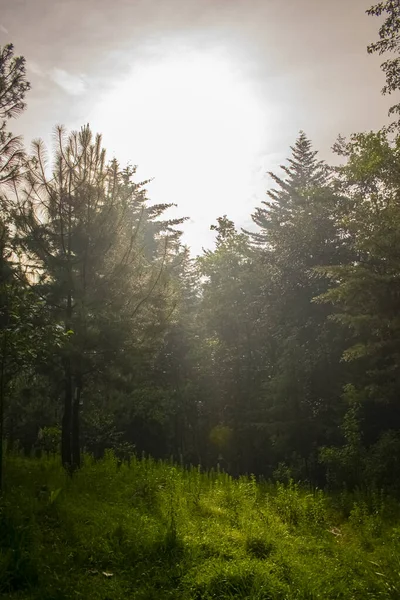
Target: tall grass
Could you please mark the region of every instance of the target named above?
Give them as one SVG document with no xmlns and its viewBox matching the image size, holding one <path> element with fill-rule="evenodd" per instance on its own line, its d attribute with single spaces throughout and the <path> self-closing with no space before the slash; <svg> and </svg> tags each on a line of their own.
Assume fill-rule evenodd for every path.
<svg viewBox="0 0 400 600">
<path fill-rule="evenodd" d="M 0 505 L 0 598 L 59 600 L 78 598 L 89 600 L 145 600 L 169 598 L 186 600 L 244 598 L 251 600 L 303 599 L 355 599 L 400 598 L 400 521 L 398 504 L 381 494 L 344 496 L 332 498 L 319 491 L 310 492 L 291 482 L 287 485 L 259 483 L 252 477 L 234 480 L 226 474 L 213 471 L 204 474 L 197 468 L 186 470 L 171 463 L 142 458 L 120 465 L 111 453 L 98 463 L 85 456 L 83 468 L 71 478 L 65 475 L 56 458 L 28 459 L 17 456 L 9 458 L 6 465 L 6 490 Z"/>
</svg>

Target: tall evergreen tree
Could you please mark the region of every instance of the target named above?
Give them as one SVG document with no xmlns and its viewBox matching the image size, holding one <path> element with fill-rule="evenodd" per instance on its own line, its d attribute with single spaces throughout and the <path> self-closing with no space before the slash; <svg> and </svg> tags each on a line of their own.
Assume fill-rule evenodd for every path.
<svg viewBox="0 0 400 600">
<path fill-rule="evenodd" d="M 286 178 L 270 174 L 279 187 L 268 192 L 269 199 L 253 215 L 253 220 L 262 231 L 248 234 L 273 272 L 266 298 L 259 296 L 259 303 L 268 303 L 271 326 L 270 333 L 275 343 L 272 373 L 265 391 L 267 420 L 277 457 L 290 462 L 292 452 L 297 453 L 307 471 L 309 456 L 315 458 L 320 440 L 334 430 L 338 398 L 341 387 L 341 376 L 333 366 L 339 362 L 340 352 L 332 327 L 327 320 L 329 311 L 314 304 L 313 299 L 328 288 L 328 279 L 317 274 L 315 269 L 318 265 L 333 264 L 341 260 L 343 245 L 336 227 L 336 215 L 340 203 L 329 183 L 329 172 L 326 166 L 317 156 L 305 134 L 301 132 L 286 166 L 282 167 Z"/>
<path fill-rule="evenodd" d="M 323 270 L 331 277 L 332 285 L 320 299 L 336 306 L 335 320 L 341 324 L 347 336 L 344 358 L 352 366 L 348 383 L 354 386 L 362 400 L 363 440 L 367 446 L 377 441 L 386 430 L 400 428 L 400 409 L 398 401 L 400 382 L 398 369 L 400 357 L 400 332 L 399 311 L 400 285 L 399 276 L 400 222 L 399 193 L 400 138 L 390 141 L 384 132 L 354 135 L 344 148 L 348 161 L 339 171 L 343 192 L 347 193 L 349 201 L 341 218 L 341 229 L 352 250 L 352 258 L 344 263 L 327 267 Z"/>
<path fill-rule="evenodd" d="M 217 219 L 217 225 L 211 226 L 217 233 L 215 250 L 206 252 L 199 260 L 199 266 L 203 281 L 199 322 L 208 359 L 202 363 L 214 382 L 207 401 L 208 426 L 210 437 L 210 458 L 222 457 L 224 466 L 237 473 L 247 469 L 261 473 L 265 465 L 266 449 L 261 431 L 262 421 L 260 406 L 263 382 L 269 375 L 269 365 L 266 359 L 266 347 L 270 342 L 268 335 L 268 318 L 265 314 L 265 307 L 258 302 L 261 287 L 268 285 L 265 280 L 269 275 L 268 266 L 263 263 L 251 247 L 245 234 L 238 233 L 232 221 L 225 216 Z"/>
<path fill-rule="evenodd" d="M 291 148 L 292 156 L 288 160 L 288 165 L 280 165 L 284 173 L 284 179 L 271 172 L 267 173 L 278 186 L 278 189 L 272 189 L 267 192 L 270 201 L 263 201 L 261 207 L 257 208 L 252 216 L 253 221 L 262 230 L 257 232 L 247 232 L 253 241 L 272 246 L 274 242 L 277 229 L 283 225 L 290 225 L 298 215 L 299 211 L 307 211 L 307 205 L 313 201 L 313 195 L 316 188 L 321 188 L 326 184 L 328 176 L 328 169 L 324 162 L 317 159 L 318 152 L 312 149 L 312 144 L 305 133 L 301 131 L 295 143 Z"/>
<path fill-rule="evenodd" d="M 26 92 L 30 89 L 30 85 L 26 78 L 26 74 L 25 61 L 24 57 L 14 57 L 14 48 L 12 44 L 0 47 L 0 184 L 15 181 L 20 166 L 23 153 L 21 139 L 12 135 L 7 129 L 7 124 L 8 120 L 20 114 L 25 108 L 24 100 Z"/>
<path fill-rule="evenodd" d="M 15 219 L 20 232 L 21 262 L 28 262 L 36 281 L 34 288 L 52 309 L 53 320 L 63 326 L 65 341 L 60 356 L 64 377 L 64 408 L 62 426 L 62 462 L 67 467 L 73 469 L 80 466 L 79 414 L 85 382 L 95 373 L 100 374 L 120 356 L 127 353 L 133 342 L 140 345 L 141 338 L 154 336 L 163 328 L 166 305 L 166 270 L 179 238 L 174 226 L 182 220 L 164 221 L 159 220 L 167 205 L 147 207 L 143 185 L 132 182 L 133 169 L 120 170 L 116 160 L 107 163 L 100 135 L 94 139 L 89 128 L 85 127 L 78 133 L 73 133 L 66 139 L 62 128 L 57 129 L 57 147 L 51 178 L 47 174 L 44 150 L 40 142 L 35 143 L 35 152 L 24 190 L 19 196 Z"/>
<path fill-rule="evenodd" d="M 1 314 L 0 323 L 0 334 L 2 341 L 1 350 L 0 385 L 0 490 L 2 482 L 4 418 L 6 389 L 9 378 L 7 363 L 7 358 L 9 354 L 9 342 L 10 314 L 14 307 L 15 292 L 19 285 L 12 265 L 9 238 L 9 230 L 10 226 L 8 204 L 5 197 L 5 183 L 15 183 L 23 156 L 21 140 L 7 131 L 7 121 L 21 113 L 25 107 L 24 98 L 31 85 L 26 81 L 25 64 L 25 59 L 21 57 L 14 57 L 14 48 L 12 43 L 0 48 L 0 212 L 0 310 Z"/>
</svg>

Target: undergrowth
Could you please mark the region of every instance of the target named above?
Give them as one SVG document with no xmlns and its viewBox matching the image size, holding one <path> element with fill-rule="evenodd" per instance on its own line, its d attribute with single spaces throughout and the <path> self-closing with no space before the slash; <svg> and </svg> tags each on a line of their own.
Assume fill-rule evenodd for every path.
<svg viewBox="0 0 400 600">
<path fill-rule="evenodd" d="M 382 493 L 344 494 L 331 498 L 321 491 L 308 491 L 293 483 L 283 484 L 257 483 L 254 478 L 231 479 L 227 474 L 214 472 L 202 473 L 197 469 L 185 470 L 171 464 L 140 458 L 120 466 L 111 453 L 102 460 L 97 462 L 86 456 L 83 468 L 71 478 L 65 475 L 57 458 L 27 459 L 15 455 L 6 462 L 6 489 L 0 504 L 0 597 L 5 599 L 54 600 L 78 599 L 93 600 L 160 600 L 168 598 L 187 600 L 241 598 L 250 600 L 341 599 L 400 599 L 400 506 Z"/>
</svg>

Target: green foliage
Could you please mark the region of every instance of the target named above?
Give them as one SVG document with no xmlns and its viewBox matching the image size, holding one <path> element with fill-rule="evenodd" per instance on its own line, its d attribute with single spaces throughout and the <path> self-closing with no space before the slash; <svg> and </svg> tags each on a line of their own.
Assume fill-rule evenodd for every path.
<svg viewBox="0 0 400 600">
<path fill-rule="evenodd" d="M 368 45 L 368 54 L 377 53 L 381 55 L 388 53 L 398 54 L 399 48 L 400 16 L 400 6 L 398 0 L 387 0 L 384 2 L 379 2 L 366 11 L 368 15 L 380 17 L 384 16 L 385 18 L 379 29 L 379 40 Z M 389 58 L 382 63 L 381 68 L 385 75 L 386 83 L 382 90 L 382 94 L 391 94 L 400 88 L 400 72 L 399 57 Z M 400 113 L 400 105 L 396 104 L 390 108 L 389 114 Z"/>
</svg>

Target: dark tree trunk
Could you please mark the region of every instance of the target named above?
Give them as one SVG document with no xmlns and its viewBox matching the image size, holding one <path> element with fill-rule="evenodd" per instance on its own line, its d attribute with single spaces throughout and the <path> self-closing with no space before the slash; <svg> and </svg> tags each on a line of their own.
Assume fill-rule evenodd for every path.
<svg viewBox="0 0 400 600">
<path fill-rule="evenodd" d="M 81 389 L 81 385 L 78 380 L 75 390 L 74 398 L 72 406 L 72 428 L 71 432 L 72 446 L 72 469 L 74 470 L 79 469 L 81 465 L 80 444 L 80 432 L 79 415 L 80 407 Z"/>
<path fill-rule="evenodd" d="M 3 488 L 3 449 L 4 427 L 4 387 L 5 389 L 4 380 L 4 367 L 5 357 L 3 356 L 1 361 L 0 372 L 0 494 Z"/>
<path fill-rule="evenodd" d="M 65 387 L 64 404 L 64 412 L 62 422 L 61 447 L 61 452 L 62 464 L 65 469 L 71 473 L 73 469 L 72 444 L 72 430 L 73 408 L 73 396 L 74 388 L 73 383 L 72 362 L 70 353 L 70 349 L 64 361 L 64 383 Z M 72 314 L 73 310 L 72 308 L 71 277 L 70 264 L 68 264 L 68 273 L 70 285 L 70 290 L 68 291 L 65 324 L 65 328 L 66 334 L 71 328 Z M 71 203 L 69 206 L 69 224 L 68 247 L 68 261 L 70 258 L 71 250 L 70 246 L 71 242 L 70 234 L 71 224 Z"/>
<path fill-rule="evenodd" d="M 3 334 L 3 340 L 1 361 L 0 368 L 0 494 L 3 488 L 3 480 L 4 476 L 3 469 L 3 463 L 4 459 L 3 454 L 4 432 L 5 405 L 6 383 L 6 371 L 7 349 L 8 340 L 6 327 L 8 323 L 8 307 L 6 307 L 5 313 L 5 317 L 3 325 L 4 329 Z"/>
<path fill-rule="evenodd" d="M 72 376 L 70 360 L 68 357 L 65 361 L 64 373 L 65 371 L 65 384 L 64 407 L 64 412 L 62 420 L 62 433 L 61 446 L 62 464 L 65 469 L 70 470 L 72 465 L 72 447 L 71 443 L 72 417 L 72 409 L 73 393 Z"/>
</svg>

